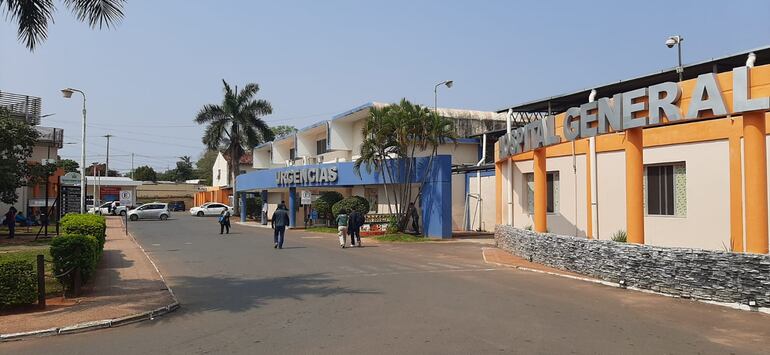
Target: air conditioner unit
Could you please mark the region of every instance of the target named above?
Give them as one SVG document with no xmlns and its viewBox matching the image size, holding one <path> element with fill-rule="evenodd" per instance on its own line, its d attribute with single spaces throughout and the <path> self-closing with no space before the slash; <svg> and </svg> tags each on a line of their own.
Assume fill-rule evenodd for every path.
<svg viewBox="0 0 770 355">
<path fill-rule="evenodd" d="M 324 156 L 322 155 L 318 155 L 320 156 L 316 156 L 318 157 L 316 158 L 318 163 L 324 163 Z"/>
</svg>

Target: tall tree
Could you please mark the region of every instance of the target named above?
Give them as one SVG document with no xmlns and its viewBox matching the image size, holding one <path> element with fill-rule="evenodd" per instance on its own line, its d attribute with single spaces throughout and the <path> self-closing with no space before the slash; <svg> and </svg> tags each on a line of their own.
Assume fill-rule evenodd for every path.
<svg viewBox="0 0 770 355">
<path fill-rule="evenodd" d="M 193 179 L 195 177 L 195 173 L 193 167 L 190 156 L 181 156 L 179 162 L 178 160 L 176 164 L 175 175 L 175 181 L 184 181 Z"/>
<path fill-rule="evenodd" d="M 274 134 L 261 117 L 272 113 L 272 107 L 267 100 L 255 99 L 260 87 L 255 83 L 247 84 L 241 91 L 233 90 L 227 82 L 223 79 L 224 91 L 224 98 L 220 105 L 209 104 L 204 106 L 197 115 L 194 121 L 200 124 L 207 124 L 202 141 L 210 150 L 222 150 L 229 158 L 227 163 L 231 176 L 231 183 L 234 193 L 234 200 L 236 200 L 236 177 L 239 171 L 239 161 L 246 150 L 250 150 L 262 142 L 273 140 Z M 237 212 L 238 208 L 237 200 L 234 204 Z"/>
<path fill-rule="evenodd" d="M 0 108 L 0 201 L 9 204 L 13 204 L 17 202 L 18 198 L 16 191 L 19 187 L 24 186 L 29 175 L 30 167 L 27 162 L 32 153 L 36 141 L 39 135 L 36 129 L 24 120 L 12 118 L 9 113 L 5 108 Z"/>
<path fill-rule="evenodd" d="M 202 180 L 201 183 L 205 185 L 208 185 L 212 183 L 212 172 L 213 166 L 219 152 L 215 150 L 207 150 L 201 154 L 201 156 L 196 163 L 196 169 L 198 178 Z"/>
<path fill-rule="evenodd" d="M 354 162 L 354 172 L 360 175 L 360 170 L 363 166 L 367 172 L 375 171 L 383 176 L 382 182 L 390 214 L 396 214 L 399 218 L 399 230 L 403 231 L 408 219 L 406 214 L 409 203 L 416 203 L 421 194 L 426 178 L 430 176 L 434 158 L 437 154 L 439 145 L 456 138 L 453 121 L 445 118 L 426 108 L 403 99 L 398 103 L 381 108 L 373 107 L 363 129 L 364 138 L 361 148 L 361 156 Z M 416 156 L 428 156 L 428 162 L 419 175 Z M 418 192 L 414 194 L 411 184 L 418 184 Z M 392 184 L 401 181 L 405 183 Z"/>
<path fill-rule="evenodd" d="M 158 178 L 157 174 L 153 168 L 149 166 L 140 166 L 135 169 L 134 174 L 134 180 L 139 181 L 157 181 Z"/>
<path fill-rule="evenodd" d="M 64 171 L 65 173 L 74 172 L 78 172 L 79 166 L 79 164 L 75 161 L 71 159 L 60 159 L 57 163 L 57 167 L 61 167 Z"/>
<path fill-rule="evenodd" d="M 270 127 L 271 131 L 273 132 L 275 137 L 280 137 L 296 132 L 297 130 L 298 129 L 293 126 L 287 125 L 280 125 L 276 126 Z"/>
<path fill-rule="evenodd" d="M 38 45 L 47 38 L 49 20 L 52 24 L 54 20 L 53 15 L 56 9 L 53 0 L 0 0 L 0 5 L 8 20 L 18 23 L 17 36 L 18 40 L 25 43 L 26 47 L 32 52 Z M 88 23 L 91 28 L 109 28 L 117 24 L 124 17 L 123 8 L 126 0 L 60 0 L 64 5 L 72 12 L 79 21 Z"/>
</svg>

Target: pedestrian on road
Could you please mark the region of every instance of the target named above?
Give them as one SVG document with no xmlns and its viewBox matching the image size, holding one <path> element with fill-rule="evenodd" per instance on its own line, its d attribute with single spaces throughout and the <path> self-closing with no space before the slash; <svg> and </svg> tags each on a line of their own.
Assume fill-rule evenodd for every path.
<svg viewBox="0 0 770 355">
<path fill-rule="evenodd" d="M 360 229 L 364 223 L 364 218 L 362 214 L 356 210 L 352 210 L 349 216 L 348 227 L 348 232 L 350 236 L 351 242 L 351 246 L 356 247 L 354 246 L 362 247 L 360 233 Z"/>
<path fill-rule="evenodd" d="M 230 226 L 230 217 L 231 215 L 229 209 L 224 209 L 226 210 L 222 211 L 219 217 L 220 229 L 220 234 L 222 234 L 226 229 L 226 234 L 229 234 Z"/>
<path fill-rule="evenodd" d="M 348 225 L 349 217 L 345 209 L 341 209 L 338 214 L 336 218 L 336 222 L 338 226 L 338 231 L 339 241 L 342 249 L 346 247 L 346 240 L 348 229 Z"/>
<path fill-rule="evenodd" d="M 282 249 L 282 245 L 283 246 L 286 228 L 290 223 L 289 214 L 285 204 L 281 203 L 278 206 L 272 217 L 271 221 L 271 225 L 274 230 L 274 248 L 278 249 Z"/>
<path fill-rule="evenodd" d="M 5 215 L 5 223 L 8 227 L 9 231 L 9 235 L 6 239 L 13 239 L 15 236 L 16 217 L 17 211 L 15 207 L 11 206 L 8 211 Z"/>
</svg>

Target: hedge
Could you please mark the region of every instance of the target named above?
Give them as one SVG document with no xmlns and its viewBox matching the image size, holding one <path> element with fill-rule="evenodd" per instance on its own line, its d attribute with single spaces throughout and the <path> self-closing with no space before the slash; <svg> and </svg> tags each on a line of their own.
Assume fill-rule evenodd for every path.
<svg viewBox="0 0 770 355">
<path fill-rule="evenodd" d="M 352 196 L 343 199 L 339 201 L 332 206 L 332 212 L 334 216 L 339 214 L 340 210 L 345 209 L 349 213 L 355 210 L 364 215 L 369 212 L 369 202 L 364 198 L 360 196 Z"/>
<path fill-rule="evenodd" d="M 80 269 L 82 282 L 85 283 L 92 275 L 97 265 L 101 252 L 99 242 L 94 236 L 76 235 L 62 235 L 53 239 L 50 248 L 50 253 L 53 260 L 53 270 L 55 275 L 62 275 L 56 278 L 68 289 L 72 286 L 74 271 L 63 274 L 68 271 L 76 267 Z"/>
<path fill-rule="evenodd" d="M 103 250 L 106 237 L 106 219 L 102 216 L 90 214 L 67 214 L 60 220 L 61 234 L 78 235 L 89 235 L 95 237 L 99 243 L 99 251 Z"/>
<path fill-rule="evenodd" d="M 37 277 L 34 262 L 27 260 L 11 260 L 0 263 L 0 309 L 9 306 L 32 304 L 36 302 L 37 298 Z"/>
<path fill-rule="evenodd" d="M 321 218 L 330 218 L 332 211 L 333 205 L 342 200 L 343 198 L 342 194 L 338 192 L 334 191 L 326 191 L 320 193 L 319 198 L 312 202 L 313 207 L 318 213 Z"/>
</svg>

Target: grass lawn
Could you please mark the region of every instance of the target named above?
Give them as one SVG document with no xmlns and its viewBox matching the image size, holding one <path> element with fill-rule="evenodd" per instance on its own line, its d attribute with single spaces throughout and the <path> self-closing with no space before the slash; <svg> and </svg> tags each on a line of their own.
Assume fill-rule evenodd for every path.
<svg viewBox="0 0 770 355">
<path fill-rule="evenodd" d="M 335 227 L 315 226 L 314 227 L 310 227 L 304 230 L 310 232 L 326 233 L 330 233 L 337 234 L 338 232 L 337 228 Z"/>
<path fill-rule="evenodd" d="M 44 248 L 38 247 L 32 249 L 9 251 L 4 251 L 5 248 L 0 249 L 0 263 L 12 260 L 30 260 L 36 268 L 36 256 L 39 254 L 43 254 L 46 260 L 51 260 L 48 246 Z M 50 263 L 46 263 L 46 294 L 49 296 L 60 296 L 62 293 L 62 288 L 58 281 L 52 277 L 53 275 L 53 267 Z"/>
<path fill-rule="evenodd" d="M 373 236 L 372 238 L 379 241 L 388 242 L 405 242 L 409 243 L 416 242 L 425 242 L 431 240 L 428 238 L 416 236 L 410 234 L 398 233 L 394 234 L 387 234 L 379 236 Z"/>
</svg>

